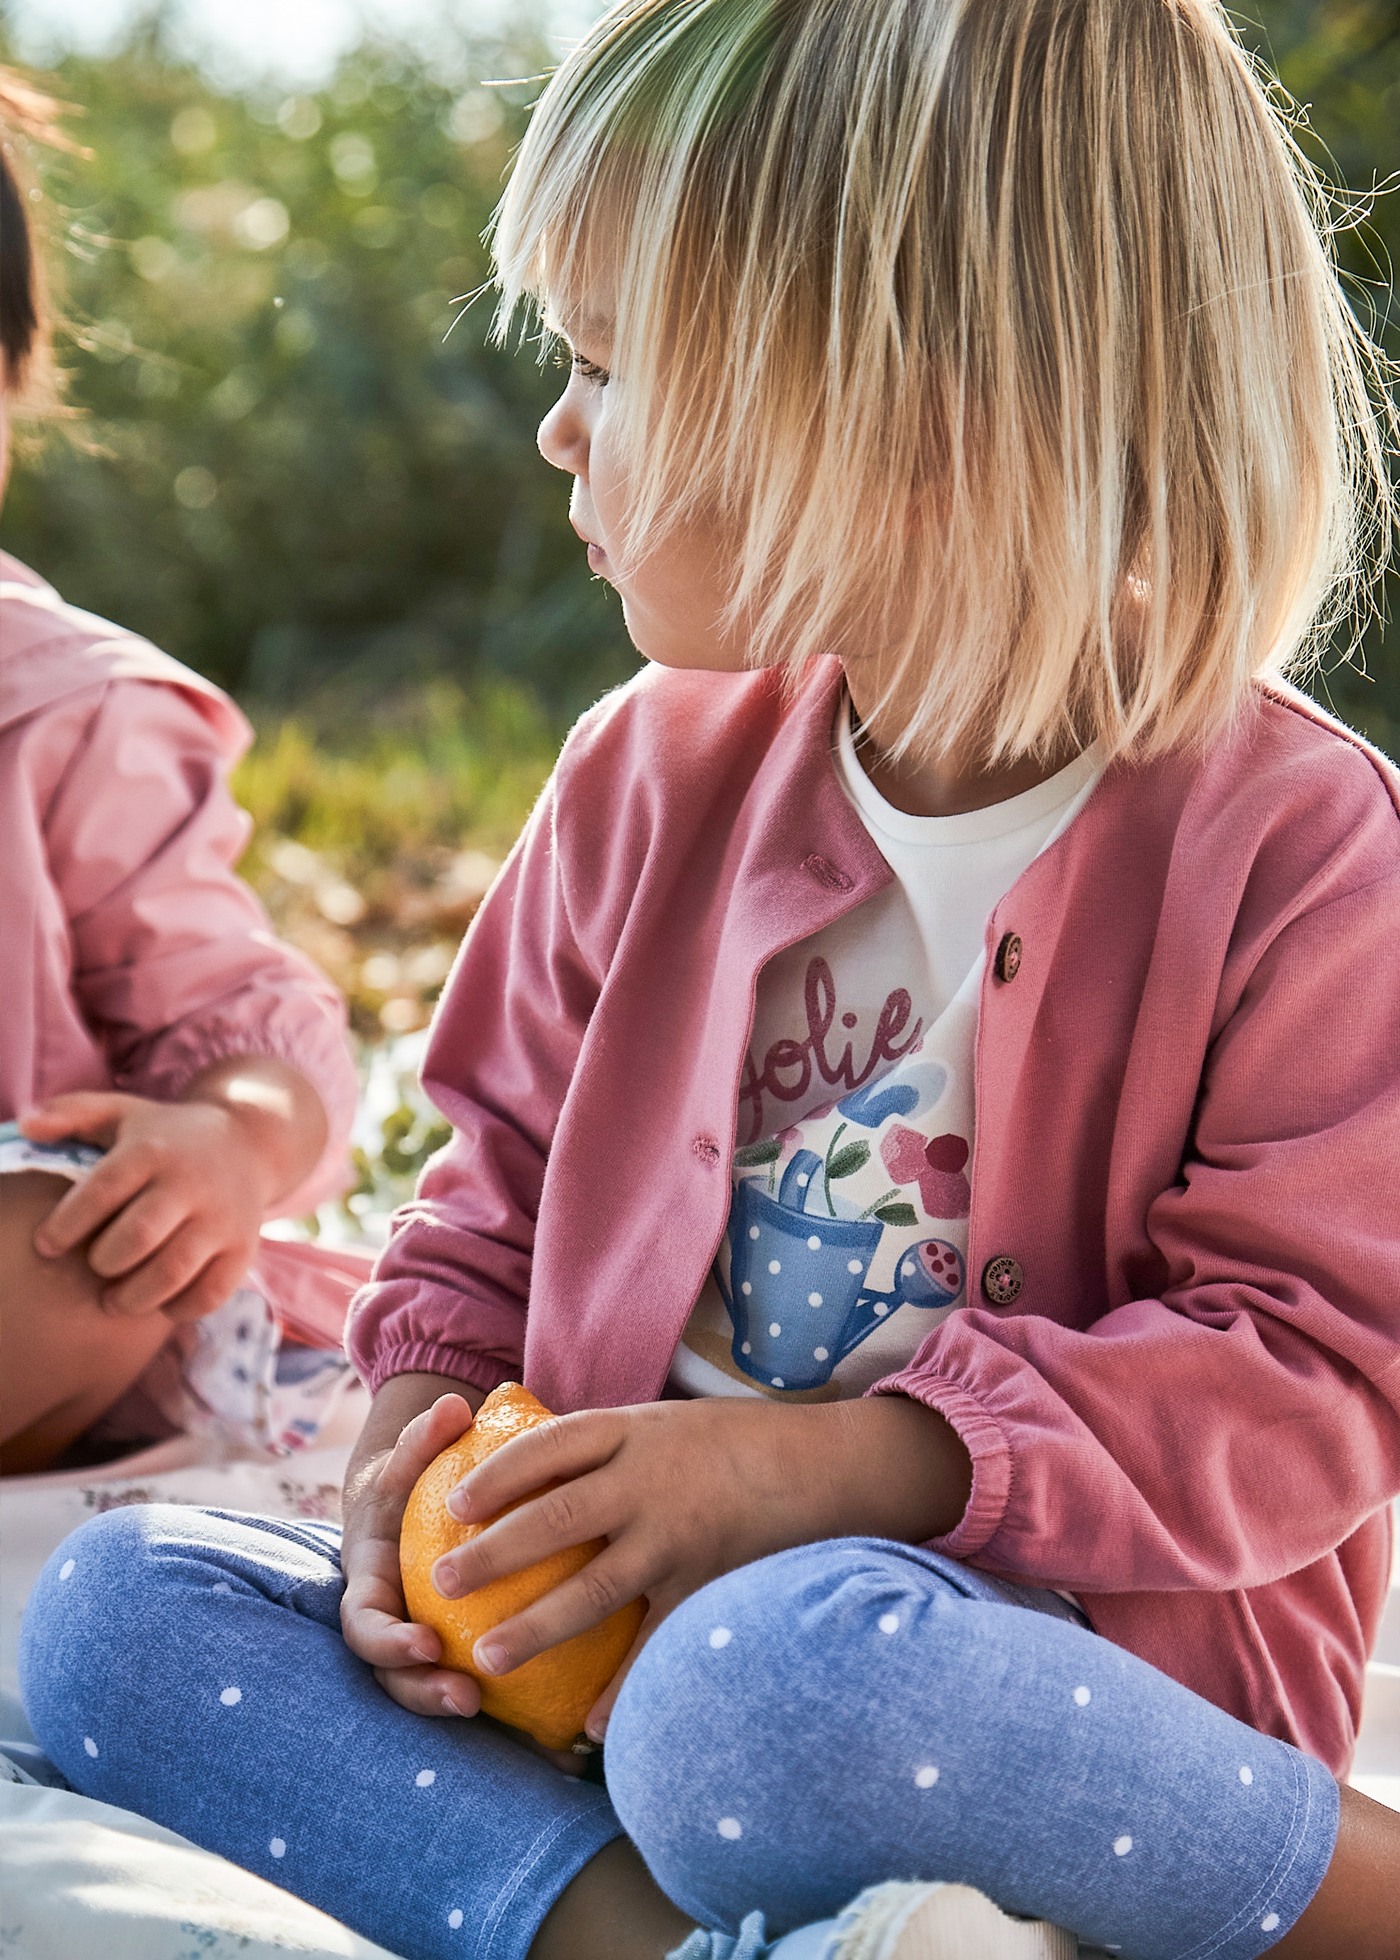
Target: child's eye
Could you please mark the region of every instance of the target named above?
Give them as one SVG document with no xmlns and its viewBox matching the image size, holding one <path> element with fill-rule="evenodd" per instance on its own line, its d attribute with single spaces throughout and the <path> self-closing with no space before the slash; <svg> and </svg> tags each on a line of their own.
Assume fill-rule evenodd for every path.
<svg viewBox="0 0 1400 1960">
<path fill-rule="evenodd" d="M 575 350 L 563 348 L 555 355 L 555 365 L 569 369 L 591 384 L 605 387 L 611 378 L 608 370 L 591 361 Z"/>
</svg>

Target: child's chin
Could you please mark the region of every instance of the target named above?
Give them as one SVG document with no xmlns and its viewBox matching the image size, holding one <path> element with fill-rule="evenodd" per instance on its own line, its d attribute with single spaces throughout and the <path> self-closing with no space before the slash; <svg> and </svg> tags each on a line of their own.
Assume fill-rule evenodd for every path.
<svg viewBox="0 0 1400 1960">
<path fill-rule="evenodd" d="M 630 616 L 624 599 L 624 622 L 634 648 L 648 663 L 679 671 L 705 671 L 719 673 L 735 673 L 745 670 L 742 658 L 731 649 L 713 640 L 699 641 L 646 628 L 642 623 Z"/>
</svg>

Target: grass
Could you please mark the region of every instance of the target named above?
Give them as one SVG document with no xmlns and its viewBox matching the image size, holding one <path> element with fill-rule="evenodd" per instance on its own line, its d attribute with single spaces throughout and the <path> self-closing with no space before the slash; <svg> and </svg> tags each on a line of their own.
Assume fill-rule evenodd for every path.
<svg viewBox="0 0 1400 1960">
<path fill-rule="evenodd" d="M 233 790 L 255 825 L 240 871 L 262 898 L 281 937 L 305 953 L 335 981 L 347 998 L 362 1076 L 361 1106 L 352 1145 L 355 1188 L 297 1228 L 341 1242 L 381 1241 L 389 1213 L 410 1195 L 419 1169 L 450 1132 L 417 1086 L 423 1031 L 464 932 L 539 793 L 557 752 L 558 736 L 529 695 L 499 684 L 474 692 L 441 681 L 410 696 L 355 712 L 340 701 L 287 717 L 253 715 L 258 740 L 235 774 Z"/>
<path fill-rule="evenodd" d="M 498 684 L 473 693 L 440 681 L 400 702 L 381 703 L 358 718 L 334 713 L 256 721 L 259 739 L 236 773 L 233 790 L 256 826 L 240 871 L 266 903 L 279 933 L 325 969 L 348 996 L 355 1033 L 368 1042 L 424 1026 L 463 932 L 532 806 L 557 752 L 557 736 L 528 695 Z"/>
</svg>

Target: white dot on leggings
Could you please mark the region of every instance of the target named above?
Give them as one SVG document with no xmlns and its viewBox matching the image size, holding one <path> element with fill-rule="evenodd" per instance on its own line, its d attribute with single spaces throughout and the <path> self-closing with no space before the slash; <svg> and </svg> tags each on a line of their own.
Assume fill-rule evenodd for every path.
<svg viewBox="0 0 1400 1960">
<path fill-rule="evenodd" d="M 285 1840 L 280 1837 L 273 1837 L 269 1843 L 269 1853 L 275 1859 L 282 1859 L 285 1855 L 287 1847 Z"/>
<path fill-rule="evenodd" d="M 87 1755 L 92 1758 L 96 1758 L 99 1753 L 98 1745 L 91 1736 L 84 1736 L 83 1741 L 83 1747 Z"/>
<path fill-rule="evenodd" d="M 776 1338 L 782 1333 L 781 1324 L 775 1321 L 769 1324 L 769 1333 L 771 1337 Z"/>
<path fill-rule="evenodd" d="M 417 1772 L 415 1779 L 416 1788 L 426 1788 L 432 1785 L 436 1779 L 436 1771 L 430 1768 L 425 1768 Z"/>
<path fill-rule="evenodd" d="M 730 1841 L 738 1840 L 742 1835 L 742 1825 L 738 1819 L 733 1817 L 722 1817 L 717 1824 L 718 1834 L 723 1838 Z"/>
<path fill-rule="evenodd" d="M 1114 1854 L 1119 1857 L 1125 1857 L 1133 1850 L 1134 1842 L 1130 1835 L 1124 1833 L 1114 1841 L 1113 1848 Z"/>
<path fill-rule="evenodd" d="M 916 1786 L 921 1789 L 931 1788 L 936 1784 L 939 1778 L 939 1769 L 932 1764 L 920 1767 L 916 1772 L 914 1778 Z"/>
<path fill-rule="evenodd" d="M 462 1926 L 464 1919 L 463 1911 L 459 1908 L 452 1908 L 447 1917 L 447 1923 L 450 1929 L 457 1930 Z"/>
<path fill-rule="evenodd" d="M 1270 1933 L 1277 1929 L 1280 1923 L 1280 1914 L 1271 1911 L 1260 1923 L 1260 1931 Z"/>
<path fill-rule="evenodd" d="M 1073 1699 L 1076 1705 L 1082 1708 L 1089 1705 L 1092 1699 L 1091 1689 L 1084 1685 L 1076 1687 L 1073 1693 Z"/>
<path fill-rule="evenodd" d="M 829 1357 L 829 1350 L 821 1345 L 813 1349 L 813 1358 L 821 1362 L 826 1361 Z"/>
<path fill-rule="evenodd" d="M 722 1626 L 717 1626 L 711 1630 L 708 1637 L 710 1647 L 717 1650 L 727 1646 L 733 1638 L 732 1630 Z"/>
<path fill-rule="evenodd" d="M 242 1692 L 241 1688 L 231 1685 L 222 1690 L 219 1697 L 221 1703 L 228 1708 L 236 1705 L 242 1700 Z"/>
<path fill-rule="evenodd" d="M 897 1613 L 887 1612 L 881 1616 L 878 1622 L 879 1631 L 888 1635 L 893 1634 L 899 1630 L 900 1622 Z"/>
<path fill-rule="evenodd" d="M 233 1587 L 226 1581 L 221 1580 L 214 1583 L 211 1588 L 211 1591 L 218 1594 L 229 1595 L 233 1595 Z"/>
<path fill-rule="evenodd" d="M 66 1559 L 60 1568 L 58 1576 L 60 1581 L 66 1581 L 72 1576 L 77 1562 L 71 1557 Z"/>
<path fill-rule="evenodd" d="M 1238 1775 L 1240 1783 L 1247 1787 L 1253 1784 L 1254 1778 L 1254 1773 L 1250 1765 L 1243 1765 L 1239 1768 Z"/>
</svg>

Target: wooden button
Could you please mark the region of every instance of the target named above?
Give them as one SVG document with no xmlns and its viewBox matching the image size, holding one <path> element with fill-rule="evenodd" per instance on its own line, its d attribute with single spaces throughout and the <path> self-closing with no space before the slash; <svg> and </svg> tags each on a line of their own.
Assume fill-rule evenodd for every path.
<svg viewBox="0 0 1400 1960">
<path fill-rule="evenodd" d="M 1023 944 L 1019 935 L 1008 931 L 1001 939 L 995 956 L 994 969 L 997 978 L 1004 983 L 1014 980 L 1022 966 Z"/>
<path fill-rule="evenodd" d="M 987 1262 L 980 1277 L 983 1295 L 994 1306 L 1002 1307 L 1012 1305 L 1021 1293 L 1025 1281 L 1022 1266 L 1012 1257 L 1003 1254 Z"/>
</svg>

